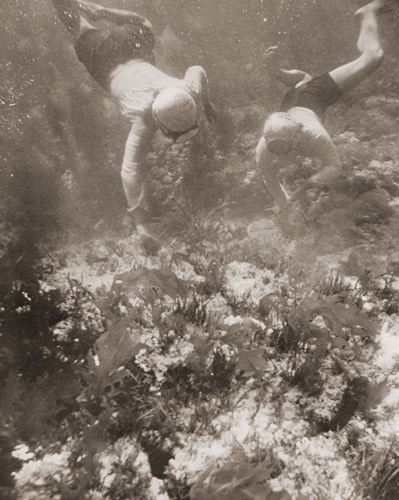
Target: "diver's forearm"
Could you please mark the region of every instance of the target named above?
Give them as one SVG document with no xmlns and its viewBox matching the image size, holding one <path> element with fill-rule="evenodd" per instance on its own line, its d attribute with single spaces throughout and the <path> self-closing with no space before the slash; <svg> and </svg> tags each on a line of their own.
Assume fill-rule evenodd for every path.
<svg viewBox="0 0 399 500">
<path fill-rule="evenodd" d="M 287 70 L 280 68 L 275 72 L 275 78 L 280 81 L 286 85 L 290 87 L 294 87 L 298 84 L 304 80 L 310 80 L 311 76 L 305 72 L 300 70 Z"/>
<path fill-rule="evenodd" d="M 266 188 L 276 204 L 281 207 L 287 205 L 289 198 L 286 192 L 283 188 L 278 178 L 272 175 L 267 175 L 266 172 L 265 178 Z"/>
<path fill-rule="evenodd" d="M 279 173 L 279 169 L 271 155 L 267 151 L 265 139 L 261 138 L 256 149 L 256 161 L 257 167 L 260 171 L 265 181 L 266 187 L 270 195 L 278 206 L 285 206 L 289 200 L 289 198 L 286 192 L 280 182 Z"/>
</svg>

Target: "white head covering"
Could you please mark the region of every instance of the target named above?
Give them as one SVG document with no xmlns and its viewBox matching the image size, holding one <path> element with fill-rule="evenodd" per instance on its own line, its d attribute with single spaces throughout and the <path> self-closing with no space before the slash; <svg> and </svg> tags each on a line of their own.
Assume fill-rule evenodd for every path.
<svg viewBox="0 0 399 500">
<path fill-rule="evenodd" d="M 288 114 L 283 112 L 277 112 L 269 116 L 264 125 L 263 134 L 267 142 L 270 142 L 274 140 L 285 140 L 291 142 L 297 142 L 297 135 L 301 128 L 301 124 L 299 123 Z"/>
<path fill-rule="evenodd" d="M 158 122 L 167 129 L 173 132 L 184 132 L 195 126 L 197 122 L 197 107 L 195 101 L 191 95 L 186 91 L 177 87 L 168 87 L 168 88 L 161 90 L 155 99 L 152 105 L 153 112 Z"/>
</svg>

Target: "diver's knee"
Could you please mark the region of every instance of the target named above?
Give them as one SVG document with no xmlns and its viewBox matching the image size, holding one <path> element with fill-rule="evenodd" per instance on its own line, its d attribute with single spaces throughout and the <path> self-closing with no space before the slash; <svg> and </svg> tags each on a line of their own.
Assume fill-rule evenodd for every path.
<svg viewBox="0 0 399 500">
<path fill-rule="evenodd" d="M 384 51 L 382 48 L 376 49 L 378 50 L 373 51 L 373 59 L 376 65 L 381 65 L 384 59 Z"/>
<path fill-rule="evenodd" d="M 378 48 L 380 49 L 376 49 L 370 50 L 364 53 L 365 65 L 373 69 L 375 69 L 379 67 L 382 63 L 384 59 L 384 52 L 382 48 Z"/>
</svg>

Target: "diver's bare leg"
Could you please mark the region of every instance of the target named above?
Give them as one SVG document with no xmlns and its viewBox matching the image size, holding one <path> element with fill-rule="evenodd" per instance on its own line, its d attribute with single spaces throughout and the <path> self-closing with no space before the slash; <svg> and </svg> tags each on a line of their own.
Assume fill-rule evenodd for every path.
<svg viewBox="0 0 399 500">
<path fill-rule="evenodd" d="M 378 30 L 377 13 L 386 5 L 386 0 L 374 0 L 358 10 L 355 14 L 361 18 L 360 34 L 357 43 L 357 47 L 361 54 L 356 60 L 335 69 L 329 73 L 342 91 L 350 90 L 360 83 L 378 68 L 382 62 L 384 54 L 379 37 Z"/>
<path fill-rule="evenodd" d="M 90 20 L 97 21 L 103 19 L 118 24 L 137 24 L 146 26 L 151 29 L 151 23 L 144 17 L 132 11 L 121 9 L 117 9 L 107 8 L 90 1 L 82 0 L 78 0 L 81 8 Z"/>
</svg>

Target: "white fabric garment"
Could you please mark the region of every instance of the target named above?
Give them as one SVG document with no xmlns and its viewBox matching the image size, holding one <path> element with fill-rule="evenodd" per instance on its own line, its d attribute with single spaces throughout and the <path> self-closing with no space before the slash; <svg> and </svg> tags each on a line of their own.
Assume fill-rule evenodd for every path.
<svg viewBox="0 0 399 500">
<path fill-rule="evenodd" d="M 130 212 L 142 203 L 144 196 L 143 166 L 151 141 L 156 129 L 151 111 L 153 101 L 157 92 L 171 86 L 181 88 L 189 92 L 196 102 L 200 110 L 201 98 L 209 99 L 207 93 L 207 79 L 205 71 L 200 66 L 194 66 L 188 69 L 183 80 L 173 77 L 166 74 L 151 64 L 142 60 L 133 60 L 119 66 L 110 74 L 110 90 L 112 95 L 118 99 L 121 112 L 131 123 L 131 129 L 126 144 L 121 173 L 123 186 Z"/>
<path fill-rule="evenodd" d="M 149 63 L 141 60 L 133 60 L 119 66 L 110 74 L 110 90 L 113 96 L 118 99 L 122 114 L 129 119 L 133 119 L 137 116 L 144 116 L 150 109 L 156 93 L 168 87 L 177 87 L 186 90 L 191 94 L 200 92 L 197 83 L 188 79 L 179 79 L 168 75 Z"/>
<path fill-rule="evenodd" d="M 299 142 L 294 153 L 308 157 L 317 157 L 321 160 L 322 168 L 319 173 L 314 176 L 312 180 L 324 184 L 331 182 L 341 173 L 341 163 L 336 148 L 329 135 L 317 116 L 312 110 L 302 107 L 294 107 L 289 110 L 290 116 L 303 125 Z"/>
<path fill-rule="evenodd" d="M 302 125 L 297 144 L 293 152 L 285 157 L 279 157 L 274 155 L 267 150 L 267 144 L 266 140 L 263 136 L 259 142 L 256 149 L 256 158 L 257 166 L 264 171 L 266 179 L 266 185 L 275 201 L 280 204 L 285 204 L 288 198 L 287 194 L 279 180 L 279 169 L 278 164 L 282 161 L 292 160 L 295 156 L 315 157 L 319 158 L 322 164 L 321 170 L 309 179 L 315 184 L 324 185 L 328 185 L 337 180 L 342 173 L 342 166 L 335 146 L 326 130 L 317 116 L 312 110 L 302 107 L 293 107 L 288 110 L 289 115 Z"/>
</svg>

